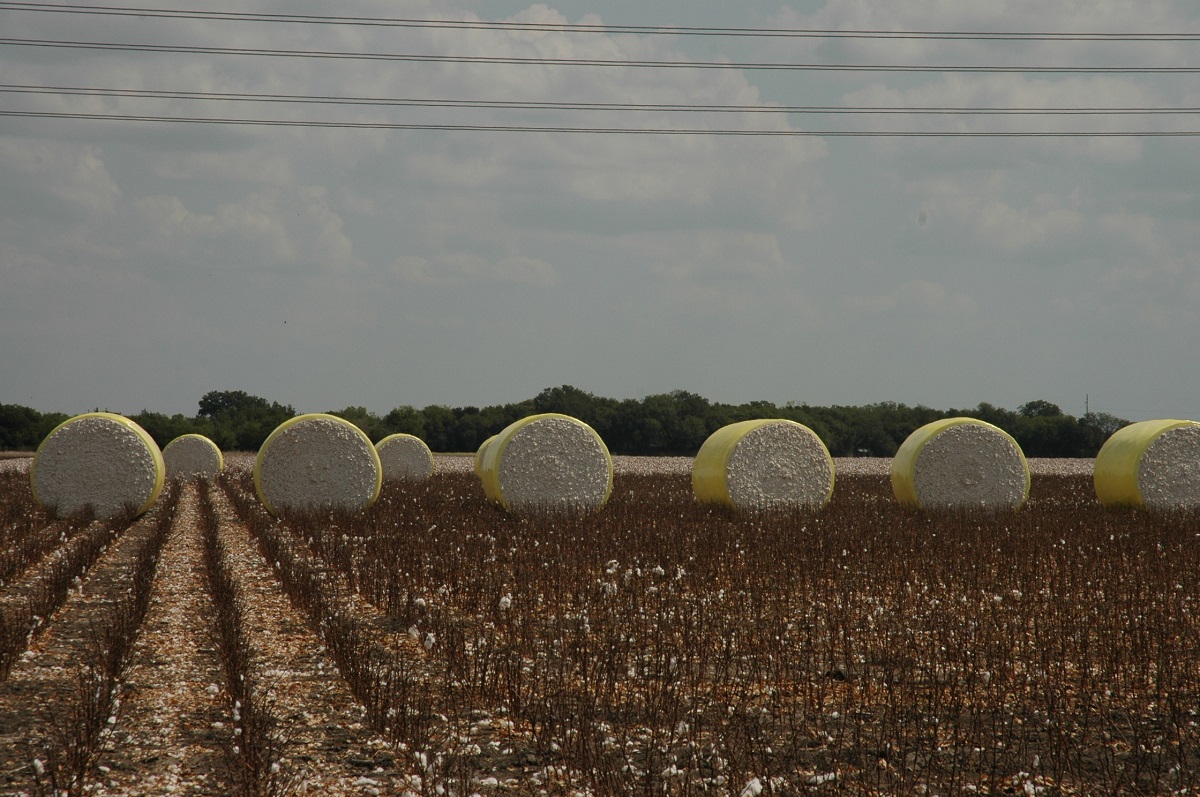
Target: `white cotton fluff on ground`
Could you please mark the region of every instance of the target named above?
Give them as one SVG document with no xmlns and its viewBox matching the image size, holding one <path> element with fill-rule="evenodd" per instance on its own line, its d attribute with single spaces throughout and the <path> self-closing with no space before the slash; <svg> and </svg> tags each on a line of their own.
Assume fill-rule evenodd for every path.
<svg viewBox="0 0 1200 797">
<path fill-rule="evenodd" d="M 409 434 L 392 434 L 379 441 L 376 446 L 382 469 L 382 475 L 385 480 L 423 481 L 430 478 L 434 471 L 434 458 L 429 448 L 421 439 Z"/>
<path fill-rule="evenodd" d="M 482 461 L 482 475 L 489 498 L 513 512 L 598 509 L 606 502 L 612 487 L 612 462 L 607 448 L 593 429 L 582 422 L 564 415 L 542 414 L 517 421 L 498 434 L 487 446 Z"/>
<path fill-rule="evenodd" d="M 1140 460 L 1137 482 L 1139 491 L 1147 508 L 1157 510 L 1181 509 L 1190 510 L 1200 508 L 1200 424 L 1190 424 L 1165 430 L 1148 445 Z"/>
<path fill-rule="evenodd" d="M 834 484 L 833 463 L 826 448 L 816 434 L 802 424 L 781 420 L 755 426 L 738 438 L 729 454 L 724 471 L 724 487 L 733 506 L 742 509 L 818 508 L 829 500 Z"/>
<path fill-rule="evenodd" d="M 273 515 L 284 509 L 328 508 L 355 510 L 368 508 L 378 496 L 382 475 L 378 453 L 364 433 L 351 423 L 331 415 L 307 414 L 285 421 L 271 433 L 260 449 L 254 468 L 254 482 L 260 499 Z"/>
<path fill-rule="evenodd" d="M 165 478 L 165 467 L 160 450 L 149 435 L 132 421 L 110 413 L 88 413 L 65 421 L 49 434 L 39 448 L 31 468 L 31 484 L 38 502 L 62 516 L 72 514 L 90 504 L 97 518 L 106 519 L 119 515 L 127 504 L 135 507 L 139 513 L 144 512 L 157 497 Z"/>
<path fill-rule="evenodd" d="M 223 458 L 220 449 L 211 439 L 199 434 L 186 434 L 172 440 L 162 451 L 168 479 L 211 478 L 223 469 Z"/>
<path fill-rule="evenodd" d="M 985 423 L 964 421 L 941 426 L 920 447 L 910 474 L 893 470 L 893 487 L 900 480 L 911 479 L 911 489 L 920 507 L 930 509 L 982 509 L 993 510 L 1016 509 L 1023 505 L 1029 494 L 1029 470 L 1023 454 L 1013 439 L 997 428 Z M 917 430 L 913 435 L 921 435 L 935 423 Z M 895 463 L 903 462 L 899 452 Z"/>
</svg>

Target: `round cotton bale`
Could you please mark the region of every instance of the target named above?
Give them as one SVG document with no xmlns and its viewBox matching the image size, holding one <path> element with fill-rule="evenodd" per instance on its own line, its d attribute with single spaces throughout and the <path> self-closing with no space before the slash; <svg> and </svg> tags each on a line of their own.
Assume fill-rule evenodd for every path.
<svg viewBox="0 0 1200 797">
<path fill-rule="evenodd" d="M 474 460 L 474 467 L 476 475 L 482 478 L 482 465 L 484 453 L 489 445 L 496 439 L 495 434 L 485 440 L 480 446 L 476 453 Z"/>
<path fill-rule="evenodd" d="M 431 451 L 424 441 L 410 434 L 393 434 L 382 439 L 375 445 L 381 464 L 384 480 L 421 481 L 429 479 L 434 471 L 434 459 Z"/>
<path fill-rule="evenodd" d="M 554 413 L 528 416 L 511 424 L 483 446 L 480 468 L 485 493 L 490 500 L 512 512 L 595 510 L 602 507 L 611 493 L 613 477 L 612 461 L 606 445 L 590 426 L 572 417 Z"/>
<path fill-rule="evenodd" d="M 695 496 L 701 503 L 714 503 L 741 509 L 821 508 L 830 500 L 834 484 L 834 464 L 826 446 L 812 430 L 802 424 L 784 419 L 757 419 L 730 424 L 717 430 L 702 445 L 692 466 L 692 480 Z"/>
<path fill-rule="evenodd" d="M 130 505 L 140 516 L 155 502 L 163 487 L 166 469 L 161 451 L 150 435 L 131 419 L 109 412 L 94 412 L 76 416 L 58 425 L 43 441 L 36 452 L 31 468 L 31 485 L 35 498 L 44 506 L 59 515 L 70 515 L 90 505 L 97 518 L 108 519 L 118 516 Z"/>
<path fill-rule="evenodd" d="M 259 450 L 253 470 L 254 483 L 258 496 L 270 513 L 278 515 L 280 511 L 319 508 L 359 510 L 369 507 L 377 498 L 381 488 L 382 470 L 379 455 L 367 436 L 349 421 L 328 414 L 315 413 L 298 416 L 283 422 L 268 436 Z"/>
<path fill-rule="evenodd" d="M 1122 428 L 1111 435 L 1098 452 L 1094 465 L 1094 484 L 1097 496 L 1105 506 L 1131 506 L 1155 510 L 1192 510 L 1200 508 L 1200 422 L 1174 419 L 1162 419 L 1138 422 Z"/>
<path fill-rule="evenodd" d="M 168 479 L 211 478 L 223 469 L 223 457 L 220 448 L 208 437 L 198 434 L 186 434 L 173 439 L 162 451 Z"/>
<path fill-rule="evenodd" d="M 1015 510 L 1023 505 L 1029 495 L 1030 479 L 1028 464 L 1017 442 L 1004 431 L 986 422 L 971 418 L 951 418 L 936 421 L 919 428 L 904 441 L 892 461 L 891 481 L 894 494 L 901 503 L 919 508 L 936 509 L 960 509 Z"/>
</svg>

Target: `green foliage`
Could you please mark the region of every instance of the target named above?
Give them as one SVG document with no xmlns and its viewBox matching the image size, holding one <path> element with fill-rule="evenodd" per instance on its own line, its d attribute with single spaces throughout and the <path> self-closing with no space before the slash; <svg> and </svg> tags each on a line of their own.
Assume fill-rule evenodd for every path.
<svg viewBox="0 0 1200 797">
<path fill-rule="evenodd" d="M 202 434 L 211 438 L 213 423 L 206 418 L 188 418 L 178 413 L 169 417 L 164 414 L 152 412 L 144 409 L 139 414 L 128 416 L 146 431 L 153 438 L 160 448 L 164 447 L 177 437 L 186 434 Z"/>
<path fill-rule="evenodd" d="M 0 404 L 0 450 L 31 450 L 36 448 L 43 436 L 39 436 L 41 415 L 38 411 L 21 405 Z"/>
<path fill-rule="evenodd" d="M 1033 400 L 1012 411 L 983 402 L 973 409 L 938 410 L 889 402 L 858 406 L 821 407 L 791 403 L 781 406 L 762 400 L 736 405 L 716 403 L 684 390 L 623 400 L 597 396 L 569 385 L 545 389 L 530 400 L 486 407 L 398 406 L 381 417 L 358 405 L 330 413 L 355 423 L 374 443 L 392 433 L 414 434 L 437 452 L 474 452 L 487 439 L 513 422 L 534 413 L 558 412 L 592 425 L 614 454 L 694 456 L 709 435 L 729 423 L 760 418 L 786 418 L 807 425 L 822 439 L 833 455 L 890 457 L 913 430 L 940 418 L 965 416 L 987 421 L 1010 433 L 1029 457 L 1093 457 L 1111 434 L 1129 422 L 1105 413 L 1089 413 L 1077 419 L 1049 401 Z M 144 411 L 132 416 L 162 447 L 183 433 L 208 435 L 221 449 L 255 451 L 275 427 L 296 414 L 294 409 L 241 391 L 212 391 L 202 396 L 195 418 Z M 31 450 L 67 415 L 40 412 L 17 405 L 0 405 L 0 449 Z"/>
<path fill-rule="evenodd" d="M 208 419 L 212 424 L 211 438 L 221 450 L 256 451 L 270 433 L 281 423 L 297 415 L 292 406 L 279 404 L 241 391 L 211 391 L 200 398 L 198 418 Z"/>
<path fill-rule="evenodd" d="M 1036 400 L 1027 403 L 1018 408 L 1018 412 L 1021 416 L 1033 418 L 1034 417 L 1064 417 L 1064 413 L 1059 406 L 1050 402 L 1043 400 Z"/>
<path fill-rule="evenodd" d="M 424 440 L 425 434 L 424 417 L 422 412 L 410 406 L 406 405 L 395 408 L 385 415 L 383 419 L 383 425 L 392 433 L 400 433 L 411 434 Z"/>
</svg>

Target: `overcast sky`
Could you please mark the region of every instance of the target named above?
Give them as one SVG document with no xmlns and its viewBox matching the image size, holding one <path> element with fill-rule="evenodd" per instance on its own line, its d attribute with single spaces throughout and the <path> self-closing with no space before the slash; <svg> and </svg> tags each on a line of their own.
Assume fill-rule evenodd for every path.
<svg viewBox="0 0 1200 797">
<path fill-rule="evenodd" d="M 394 107 L 34 94 L 0 91 L 0 120 L 0 401 L 51 411 L 194 412 L 209 390 L 242 390 L 310 412 L 360 405 L 381 414 L 399 405 L 480 406 L 518 401 L 563 383 L 616 399 L 685 389 L 715 401 L 840 404 L 892 401 L 943 408 L 1050 400 L 1076 416 L 1089 409 L 1129 418 L 1200 418 L 1200 139 L 1186 137 L 938 138 L 586 134 L 213 125 L 30 117 L 26 112 L 394 123 L 796 131 L 1200 131 L 1198 114 L 1101 116 L 713 113 Z M 605 60 L 1056 67 L 1197 67 L 1200 42 L 782 38 L 476 30 L 119 17 L 7 10 L 0 6 L 0 83 L 27 86 L 453 100 L 768 106 L 1041 108 L 1136 107 L 1200 108 L 1200 74 L 1081 72 L 851 72 L 496 64 L 106 51 L 15 44 L 12 39 L 342 52 Z M 818 2 L 474 2 L 201 2 L 143 7 L 468 20 L 738 28 L 943 31 L 1200 32 L 1200 5 L 1190 0 Z"/>
</svg>

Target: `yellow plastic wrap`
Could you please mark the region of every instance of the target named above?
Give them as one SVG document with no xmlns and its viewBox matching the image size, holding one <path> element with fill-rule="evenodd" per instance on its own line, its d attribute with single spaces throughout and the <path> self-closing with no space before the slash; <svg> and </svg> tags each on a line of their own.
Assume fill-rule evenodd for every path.
<svg viewBox="0 0 1200 797">
<path fill-rule="evenodd" d="M 1097 497 L 1105 506 L 1130 506 L 1143 508 L 1147 505 L 1140 486 L 1142 459 L 1148 449 L 1162 434 L 1173 429 L 1200 425 L 1196 421 L 1173 419 L 1159 419 L 1133 423 L 1118 430 L 1109 437 L 1098 453 L 1094 463 L 1093 481 Z"/>
<path fill-rule="evenodd" d="M 484 491 L 488 500 L 508 510 L 512 508 L 509 501 L 505 496 L 500 480 L 500 473 L 506 449 L 516 436 L 527 427 L 547 419 L 557 419 L 569 422 L 592 436 L 602 452 L 607 468 L 607 484 L 603 497 L 594 508 L 598 508 L 606 503 L 611 493 L 613 478 L 612 460 L 606 445 L 592 427 L 573 417 L 557 413 L 544 413 L 525 417 L 511 424 L 491 438 L 482 445 L 478 454 L 479 470 Z"/>
<path fill-rule="evenodd" d="M 904 505 L 925 509 L 925 502 L 918 494 L 916 474 L 918 462 L 925 447 L 939 435 L 952 428 L 967 425 L 975 425 L 984 428 L 1008 441 L 1019 457 L 1019 466 L 1023 473 L 1024 490 L 1016 508 L 1023 505 L 1028 495 L 1031 481 L 1027 462 L 1016 440 L 1000 428 L 978 419 L 963 417 L 957 417 L 934 421 L 917 429 L 901 444 L 891 464 L 891 483 L 895 497 Z M 967 478 L 977 484 L 990 476 L 984 469 L 986 464 L 969 460 L 962 465 L 971 471 Z"/>
<path fill-rule="evenodd" d="M 155 470 L 155 476 L 152 489 L 135 514 L 140 515 L 147 511 L 158 498 L 165 483 L 166 469 L 159 446 L 147 432 L 135 422 L 118 414 L 107 412 L 91 412 L 72 417 L 56 426 L 37 448 L 30 472 L 31 489 L 36 500 L 41 503 L 36 486 L 38 460 L 46 444 L 62 429 L 81 420 L 91 418 L 101 418 L 125 427 L 134 432 L 145 446 L 153 461 Z"/>
<path fill-rule="evenodd" d="M 277 507 L 273 506 L 266 496 L 263 488 L 261 471 L 263 462 L 268 454 L 271 444 L 287 430 L 294 426 L 316 419 L 320 419 L 333 422 L 361 438 L 365 448 L 374 461 L 374 488 L 361 508 L 366 509 L 376 501 L 382 488 L 382 469 L 377 450 L 365 433 L 351 422 L 331 414 L 319 413 L 308 413 L 291 418 L 281 423 L 273 430 L 260 447 L 253 470 L 253 480 L 256 492 L 264 507 L 273 515 L 278 515 Z"/>
<path fill-rule="evenodd" d="M 474 460 L 474 468 L 476 475 L 482 478 L 483 470 L 483 460 L 484 454 L 488 446 L 496 439 L 495 434 L 485 440 L 480 446 L 475 455 Z"/>
<path fill-rule="evenodd" d="M 823 465 L 827 467 L 829 476 L 827 489 L 822 490 L 818 500 L 802 502 L 824 507 L 833 493 L 834 471 L 833 461 L 824 445 L 810 428 L 793 421 L 784 419 L 755 419 L 729 424 L 719 429 L 707 438 L 698 452 L 692 466 L 692 479 L 694 494 L 699 502 L 717 504 L 732 507 L 738 505 L 731 493 L 730 475 L 730 461 L 739 445 L 752 433 L 764 427 L 777 424 L 789 425 L 810 435 L 824 459 Z"/>
</svg>

